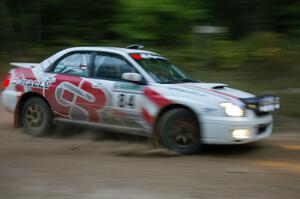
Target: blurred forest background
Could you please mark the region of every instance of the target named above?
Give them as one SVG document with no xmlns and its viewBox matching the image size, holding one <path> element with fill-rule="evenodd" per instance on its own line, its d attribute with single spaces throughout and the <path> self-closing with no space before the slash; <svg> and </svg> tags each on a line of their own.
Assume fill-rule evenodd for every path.
<svg viewBox="0 0 300 199">
<path fill-rule="evenodd" d="M 175 0 L 58 0 L 0 0 L 0 56 L 1 78 L 9 68 L 9 62 L 15 61 L 30 62 L 39 62 L 61 49 L 74 46 L 113 46 L 124 47 L 130 44 L 141 44 L 169 58 L 195 78 L 203 81 L 218 82 L 223 82 L 240 89 L 244 89 L 259 94 L 269 93 L 280 95 L 282 106 L 279 114 L 283 121 L 300 118 L 300 109 L 298 104 L 300 100 L 300 0 L 197 0 L 193 1 Z"/>
</svg>

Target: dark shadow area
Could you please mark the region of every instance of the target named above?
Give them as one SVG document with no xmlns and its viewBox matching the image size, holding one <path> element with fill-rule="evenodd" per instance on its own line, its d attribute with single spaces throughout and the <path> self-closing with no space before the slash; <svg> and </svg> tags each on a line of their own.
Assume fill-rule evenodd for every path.
<svg viewBox="0 0 300 199">
<path fill-rule="evenodd" d="M 256 152 L 263 149 L 265 147 L 258 143 L 247 143 L 249 144 L 233 145 L 205 145 L 200 153 L 201 155 L 218 156 L 226 157 L 227 156 L 239 156 L 248 155 Z"/>
</svg>

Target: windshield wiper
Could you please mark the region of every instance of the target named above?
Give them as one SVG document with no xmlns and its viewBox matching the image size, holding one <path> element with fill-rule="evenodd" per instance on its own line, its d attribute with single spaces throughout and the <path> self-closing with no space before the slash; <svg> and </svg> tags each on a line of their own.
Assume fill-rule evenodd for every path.
<svg viewBox="0 0 300 199">
<path fill-rule="evenodd" d="M 162 82 L 165 84 L 173 84 L 180 83 L 195 82 L 199 82 L 199 81 L 191 79 L 192 78 L 177 78 L 179 79 L 175 79 Z"/>
<path fill-rule="evenodd" d="M 183 83 L 190 82 L 199 82 L 199 81 L 191 79 L 192 78 L 182 78 L 178 79 L 175 80 L 178 80 Z"/>
<path fill-rule="evenodd" d="M 173 84 L 180 83 L 176 80 L 166 80 L 168 81 L 164 81 L 161 83 L 166 84 Z"/>
</svg>

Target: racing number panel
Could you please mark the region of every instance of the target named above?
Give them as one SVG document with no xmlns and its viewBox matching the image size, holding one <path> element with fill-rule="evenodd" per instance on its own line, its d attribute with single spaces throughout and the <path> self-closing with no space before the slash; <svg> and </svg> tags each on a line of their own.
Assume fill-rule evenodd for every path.
<svg viewBox="0 0 300 199">
<path fill-rule="evenodd" d="M 99 109 L 97 113 L 102 123 L 107 124 L 117 125 L 129 127 L 144 128 L 147 126 L 143 120 L 141 116 L 141 107 L 143 96 L 143 85 L 139 85 L 129 82 L 122 80 L 122 74 L 128 72 L 137 72 L 135 68 L 124 58 L 119 55 L 114 54 L 110 53 L 98 53 L 93 57 L 92 64 L 91 81 L 93 82 L 94 86 L 100 88 L 105 92 L 108 99 L 106 105 L 103 109 Z"/>
</svg>

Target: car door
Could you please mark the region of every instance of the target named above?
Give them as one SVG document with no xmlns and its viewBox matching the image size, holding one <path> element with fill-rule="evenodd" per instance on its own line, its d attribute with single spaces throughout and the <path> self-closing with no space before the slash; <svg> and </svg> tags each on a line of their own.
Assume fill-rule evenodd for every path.
<svg viewBox="0 0 300 199">
<path fill-rule="evenodd" d="M 53 65 L 50 70 L 46 73 L 47 79 L 52 81 L 51 85 L 45 94 L 46 97 L 50 103 L 53 110 L 56 116 L 74 120 L 89 121 L 89 104 L 93 102 L 95 98 L 91 93 L 87 92 L 87 87 L 86 78 L 90 72 L 88 70 L 91 58 L 91 52 L 73 52 L 59 58 Z"/>
<path fill-rule="evenodd" d="M 130 127 L 143 128 L 144 126 L 143 120 L 141 118 L 141 108 L 143 97 L 143 85 L 130 82 L 122 80 L 122 74 L 130 72 L 137 72 L 135 68 L 123 57 L 120 55 L 109 53 L 96 53 L 94 57 L 92 62 L 91 81 L 94 88 L 102 89 L 102 91 L 100 95 L 105 96 L 105 103 L 102 102 L 103 106 L 99 107 L 99 103 L 96 102 L 92 104 L 91 109 L 91 114 L 95 116 L 94 120 L 106 124 L 123 126 Z"/>
</svg>

